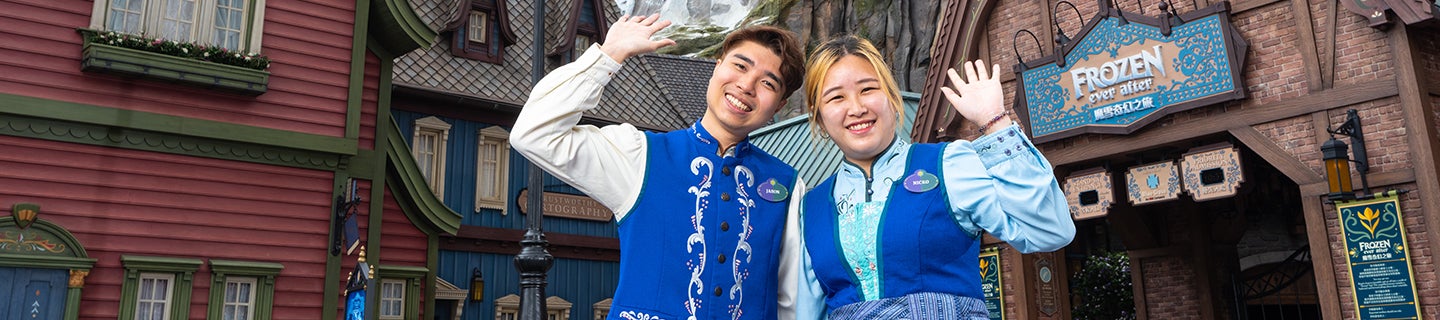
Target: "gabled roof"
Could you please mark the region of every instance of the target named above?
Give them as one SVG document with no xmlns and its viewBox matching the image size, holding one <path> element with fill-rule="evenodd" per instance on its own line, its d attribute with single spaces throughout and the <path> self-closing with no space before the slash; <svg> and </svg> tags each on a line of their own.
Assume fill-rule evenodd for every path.
<svg viewBox="0 0 1440 320">
<path fill-rule="evenodd" d="M 629 122 L 636 125 L 659 131 L 666 131 L 684 128 L 698 120 L 706 110 L 705 93 L 715 63 L 709 60 L 657 54 L 648 54 L 631 58 L 609 83 L 601 99 L 600 107 L 591 111 L 596 115 Z"/>
<path fill-rule="evenodd" d="M 778 122 L 757 130 L 750 135 L 751 143 L 795 167 L 809 188 L 820 183 L 838 170 L 843 160 L 843 155 L 833 141 L 812 135 L 808 114 Z M 896 125 L 897 137 L 903 139 L 909 139 L 913 121 L 919 102 L 919 93 L 902 92 L 905 108 L 904 122 Z"/>
</svg>

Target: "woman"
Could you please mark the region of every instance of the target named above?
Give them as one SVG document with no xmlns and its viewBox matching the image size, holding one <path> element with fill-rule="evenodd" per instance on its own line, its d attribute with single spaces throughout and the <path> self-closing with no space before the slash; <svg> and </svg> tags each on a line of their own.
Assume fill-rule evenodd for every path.
<svg viewBox="0 0 1440 320">
<path fill-rule="evenodd" d="M 988 319 L 981 292 L 978 264 L 980 232 L 987 232 L 1023 252 L 1053 251 L 1069 243 L 1075 230 L 1051 167 L 1010 119 L 1003 105 L 1003 92 L 994 70 L 986 72 L 981 61 L 964 65 L 969 82 L 962 80 L 953 68 L 947 71 L 953 86 L 941 90 L 960 114 L 979 125 L 984 135 L 974 141 L 914 145 L 895 135 L 903 110 L 897 85 L 877 50 L 867 41 L 850 35 L 823 43 L 808 59 L 804 88 L 811 125 L 837 144 L 845 157 L 843 168 L 806 194 L 802 224 L 806 251 L 800 289 L 813 312 L 800 316 L 818 318 L 822 312 L 832 319 Z"/>
</svg>

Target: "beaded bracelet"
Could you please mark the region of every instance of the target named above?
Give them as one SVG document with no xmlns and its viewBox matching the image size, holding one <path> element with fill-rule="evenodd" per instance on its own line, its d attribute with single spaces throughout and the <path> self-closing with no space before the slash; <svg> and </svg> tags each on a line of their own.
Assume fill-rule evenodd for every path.
<svg viewBox="0 0 1440 320">
<path fill-rule="evenodd" d="M 978 132 L 983 133 L 987 131 L 990 127 L 1003 118 L 1007 117 L 1013 113 L 1008 110 L 1005 111 L 990 120 L 985 124 L 979 127 Z"/>
</svg>

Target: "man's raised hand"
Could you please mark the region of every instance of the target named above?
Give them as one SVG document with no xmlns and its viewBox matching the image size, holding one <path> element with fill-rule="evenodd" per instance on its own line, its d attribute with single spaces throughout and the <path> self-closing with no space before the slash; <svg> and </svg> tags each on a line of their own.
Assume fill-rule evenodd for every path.
<svg viewBox="0 0 1440 320">
<path fill-rule="evenodd" d="M 653 52 L 665 46 L 675 45 L 675 41 L 669 39 L 649 40 L 655 33 L 671 24 L 669 20 L 660 20 L 658 13 L 647 16 L 624 16 L 611 25 L 604 42 L 600 47 L 601 51 L 619 63 L 632 56 Z"/>
</svg>

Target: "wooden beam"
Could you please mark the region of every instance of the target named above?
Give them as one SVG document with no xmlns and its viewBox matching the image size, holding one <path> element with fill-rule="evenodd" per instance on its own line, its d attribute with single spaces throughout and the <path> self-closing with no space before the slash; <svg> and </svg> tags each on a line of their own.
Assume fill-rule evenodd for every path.
<svg viewBox="0 0 1440 320">
<path fill-rule="evenodd" d="M 1372 173 L 1368 176 L 1372 192 L 1380 192 L 1381 187 L 1413 183 L 1417 182 L 1414 169 L 1399 169 L 1380 173 Z M 1323 180 L 1315 183 L 1299 185 L 1302 197 L 1319 197 L 1328 193 L 1328 183 Z M 1356 188 L 1361 187 L 1357 185 Z"/>
<path fill-rule="evenodd" d="M 1322 87 L 1325 89 L 1330 89 L 1334 87 L 1336 58 L 1337 30 L 1337 17 L 1340 5 L 1337 0 L 1323 0 L 1326 5 L 1322 7 L 1326 10 L 1325 24 L 1324 29 L 1326 36 L 1320 49 L 1322 50 L 1320 65 L 1322 73 Z"/>
<path fill-rule="evenodd" d="M 1129 259 L 1132 281 L 1132 293 L 1134 306 L 1136 313 L 1137 320 L 1148 320 L 1148 314 L 1146 296 L 1147 287 L 1144 284 L 1145 276 L 1144 278 L 1143 259 L 1135 255 L 1135 251 L 1129 252 Z"/>
<path fill-rule="evenodd" d="M 1424 31 L 1411 30 L 1411 26 L 1394 26 L 1388 33 L 1388 41 L 1394 56 L 1396 80 L 1395 84 L 1399 88 L 1400 104 L 1404 118 L 1405 138 L 1410 150 L 1409 160 L 1413 168 L 1418 191 L 1414 195 L 1419 198 L 1421 206 L 1426 212 L 1425 226 L 1440 226 L 1440 193 L 1440 163 L 1436 162 L 1440 154 L 1440 136 L 1437 136 L 1437 124 L 1434 116 L 1435 108 L 1428 96 L 1429 84 L 1426 76 L 1419 74 L 1425 67 L 1412 37 L 1433 37 L 1434 35 Z M 1428 239 L 1440 239 L 1440 228 L 1428 227 L 1426 231 Z"/>
<path fill-rule="evenodd" d="M 1301 96 L 1265 105 L 1212 116 L 1202 121 L 1194 121 L 1161 127 L 1153 126 L 1131 134 L 1055 150 L 1045 150 L 1044 154 L 1054 165 L 1059 166 L 1157 146 L 1195 137 L 1224 132 L 1234 128 L 1247 127 L 1262 123 L 1285 119 L 1320 111 L 1371 101 L 1396 95 L 1397 90 L 1392 79 L 1382 79 Z"/>
<path fill-rule="evenodd" d="M 1322 200 L 1315 197 L 1301 198 L 1307 238 L 1310 248 L 1311 262 L 1317 292 L 1317 296 L 1323 319 L 1341 319 L 1340 303 L 1337 288 L 1337 283 L 1329 238 L 1329 230 L 1326 225 L 1325 215 L 1327 214 L 1322 205 Z"/>
<path fill-rule="evenodd" d="M 1316 92 L 1324 89 L 1319 60 L 1317 52 L 1318 47 L 1315 37 L 1315 30 L 1309 4 L 1307 0 L 1290 0 L 1293 14 L 1292 19 L 1294 29 L 1297 34 L 1297 47 L 1301 54 L 1308 87 L 1310 92 Z"/>
<path fill-rule="evenodd" d="M 1252 127 L 1245 127 L 1229 129 L 1230 134 L 1235 137 L 1270 164 L 1298 184 L 1306 184 L 1318 182 L 1323 182 L 1324 178 L 1279 146 Z"/>
<path fill-rule="evenodd" d="M 1234 16 L 1246 11 L 1257 8 L 1266 6 L 1281 1 L 1279 0 L 1237 0 L 1239 1 L 1233 2 L 1231 15 Z"/>
</svg>

